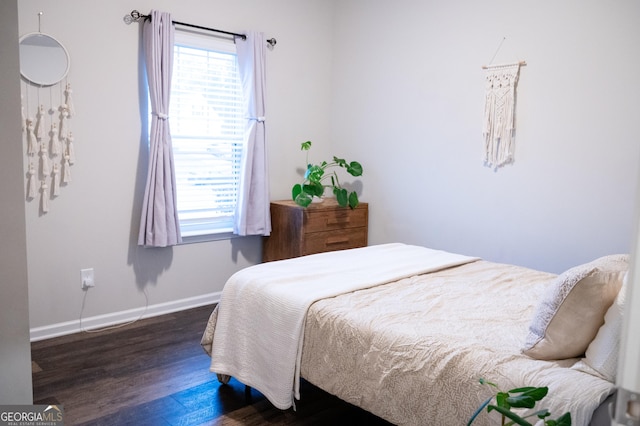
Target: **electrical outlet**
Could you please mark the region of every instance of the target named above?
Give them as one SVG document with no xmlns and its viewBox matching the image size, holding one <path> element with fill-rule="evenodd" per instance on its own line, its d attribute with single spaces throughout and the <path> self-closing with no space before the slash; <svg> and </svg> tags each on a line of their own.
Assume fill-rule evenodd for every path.
<svg viewBox="0 0 640 426">
<path fill-rule="evenodd" d="M 86 269 L 81 269 L 81 288 L 84 289 L 95 286 L 94 275 L 94 270 L 93 268 L 90 268 Z"/>
</svg>

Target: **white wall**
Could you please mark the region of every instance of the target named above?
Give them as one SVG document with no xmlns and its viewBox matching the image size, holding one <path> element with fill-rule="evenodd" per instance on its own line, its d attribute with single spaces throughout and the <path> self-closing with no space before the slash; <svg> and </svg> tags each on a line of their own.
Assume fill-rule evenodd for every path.
<svg viewBox="0 0 640 426">
<path fill-rule="evenodd" d="M 185 245 L 169 249 L 141 249 L 135 244 L 147 161 L 141 136 L 142 96 L 139 25 L 126 26 L 121 18 L 134 7 L 146 14 L 152 8 L 171 11 L 175 20 L 235 31 L 256 29 L 279 41 L 268 57 L 268 127 L 272 199 L 286 198 L 304 160 L 298 143 L 311 138 L 314 158 L 338 155 L 364 163 L 362 200 L 370 202 L 370 244 L 400 240 L 555 272 L 603 254 L 630 251 L 639 151 L 637 140 L 640 105 L 640 53 L 637 48 L 639 4 L 633 0 L 621 0 L 612 5 L 598 1 L 536 2 L 489 1 L 359 0 L 268 0 L 111 1 L 107 2 L 23 0 L 19 3 L 19 34 L 38 31 L 37 13 L 43 10 L 42 31 L 54 35 L 66 45 L 71 55 L 71 76 L 77 113 L 71 124 L 76 142 L 77 164 L 72 167 L 73 181 L 52 204 L 49 214 L 39 215 L 36 202 L 26 203 L 26 218 L 31 327 L 44 328 L 69 321 L 75 327 L 85 295 L 80 289 L 79 269 L 95 267 L 96 287 L 86 294 L 84 317 L 95 317 L 143 307 L 147 291 L 151 306 L 178 306 L 182 300 L 201 301 L 216 295 L 232 272 L 259 261 L 262 249 L 258 238 Z M 506 40 L 495 61 L 527 60 L 519 84 L 516 162 L 496 172 L 484 167 L 480 159 L 483 91 L 483 65 L 489 61 L 504 36 Z"/>
<path fill-rule="evenodd" d="M 0 216 L 0 304 L 0 404 L 32 404 L 31 362 L 29 336 L 29 317 L 25 209 L 23 201 L 22 182 L 24 172 L 22 162 L 17 160 L 21 157 L 21 142 L 20 109 L 15 107 L 20 101 L 18 50 L 17 0 L 0 2 L 0 77 L 0 92 L 3 100 L 0 105 L 0 194 L 2 205 Z"/>
<path fill-rule="evenodd" d="M 632 240 L 636 178 L 638 173 L 640 121 L 640 52 L 636 46 L 640 36 L 640 3 L 633 0 L 612 2 L 548 0 L 533 2 L 455 0 L 451 1 L 400 0 L 396 1 L 349 0 L 336 3 L 335 24 L 332 137 L 335 143 L 345 148 L 345 156 L 357 158 L 364 164 L 363 198 L 370 202 L 370 244 L 400 240 L 555 272 L 608 253 L 629 252 Z M 494 172 L 481 162 L 484 86 L 482 65 L 488 64 L 503 38 L 507 37 L 493 63 L 525 60 L 518 87 L 517 128 L 515 163 Z"/>
<path fill-rule="evenodd" d="M 151 305 L 169 309 L 214 299 L 231 273 L 261 260 L 261 239 L 254 237 L 185 245 L 167 249 L 146 249 L 136 246 L 141 200 L 146 173 L 145 141 L 141 140 L 142 93 L 139 24 L 125 25 L 122 17 L 135 8 L 146 14 L 153 8 L 171 12 L 174 20 L 232 31 L 257 30 L 277 39 L 277 47 L 268 53 L 268 93 L 267 130 L 271 154 L 272 194 L 274 198 L 286 197 L 296 177 L 293 163 L 304 158 L 298 156 L 299 143 L 309 138 L 328 139 L 332 3 L 319 0 L 301 2 L 293 0 L 258 1 L 254 0 L 234 1 L 185 0 L 180 2 L 141 0 L 135 2 L 120 0 L 107 2 L 23 0 L 19 2 L 20 35 L 38 30 L 38 12 L 43 11 L 41 31 L 51 34 L 66 46 L 71 56 L 70 81 L 77 115 L 69 123 L 74 135 L 77 162 L 72 168 L 72 181 L 51 204 L 46 216 L 39 213 L 37 199 L 26 204 L 31 326 L 41 335 L 58 332 L 60 323 L 65 330 L 76 328 L 84 297 L 80 284 L 80 268 L 94 268 L 96 286 L 86 294 L 83 318 L 94 318 L 130 310 L 136 315 L 145 304 L 144 289 Z M 51 95 L 49 89 L 42 89 L 39 96 L 46 103 Z"/>
</svg>

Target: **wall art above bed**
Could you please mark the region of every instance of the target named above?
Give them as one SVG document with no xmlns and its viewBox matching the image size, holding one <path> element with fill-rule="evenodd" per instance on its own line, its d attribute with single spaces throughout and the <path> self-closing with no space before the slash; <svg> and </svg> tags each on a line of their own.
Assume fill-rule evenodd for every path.
<svg viewBox="0 0 640 426">
<path fill-rule="evenodd" d="M 515 126 L 516 90 L 521 65 L 527 65 L 523 61 L 510 64 L 483 66 L 486 72 L 485 79 L 485 103 L 483 128 L 484 146 L 484 161 L 486 166 L 496 169 L 514 161 Z"/>
<path fill-rule="evenodd" d="M 67 186 L 71 181 L 71 165 L 75 163 L 74 140 L 69 123 L 75 112 L 72 97 L 72 89 L 68 79 L 70 67 L 70 56 L 65 46 L 54 37 L 40 31 L 40 20 L 43 13 L 38 14 L 39 19 L 38 32 L 25 34 L 20 39 L 20 71 L 24 85 L 22 91 L 22 125 L 24 141 L 26 145 L 26 201 L 39 200 L 39 210 L 42 215 L 49 211 L 50 201 L 60 195 L 61 187 Z"/>
</svg>

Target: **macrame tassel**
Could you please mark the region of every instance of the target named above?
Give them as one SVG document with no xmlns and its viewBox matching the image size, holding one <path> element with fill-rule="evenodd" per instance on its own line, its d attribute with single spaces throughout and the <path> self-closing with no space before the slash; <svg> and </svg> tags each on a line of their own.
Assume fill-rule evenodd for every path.
<svg viewBox="0 0 640 426">
<path fill-rule="evenodd" d="M 41 209 L 43 213 L 47 213 L 49 210 L 49 204 L 48 187 L 46 181 L 47 180 L 42 180 L 41 183 Z"/>
<path fill-rule="evenodd" d="M 520 64 L 516 64 L 488 67 L 486 75 L 486 89 L 483 134 L 484 140 L 484 161 L 487 166 L 497 168 L 509 163 L 513 162 L 513 158 L 515 138 L 515 96 Z"/>
<path fill-rule="evenodd" d="M 41 143 L 40 146 L 41 168 L 41 173 L 43 177 L 47 176 L 51 173 L 47 149 L 45 143 Z"/>
<path fill-rule="evenodd" d="M 24 105 L 22 104 L 23 100 L 23 96 L 21 94 L 21 109 L 22 127 L 22 132 L 24 133 L 26 129 L 26 124 L 25 126 L 26 121 L 26 118 L 24 110 Z"/>
<path fill-rule="evenodd" d="M 53 188 L 52 192 L 53 196 L 59 196 L 60 189 L 59 180 L 59 174 L 60 172 L 58 163 L 54 163 L 52 175 L 52 182 Z"/>
<path fill-rule="evenodd" d="M 64 92 L 65 94 L 65 103 L 67 107 L 68 111 L 68 117 L 70 118 L 75 115 L 75 109 L 74 104 L 72 98 L 72 93 L 71 84 L 67 82 L 66 87 Z"/>
<path fill-rule="evenodd" d="M 34 165 L 32 161 L 30 161 L 29 164 L 27 173 L 28 177 L 27 186 L 27 199 L 31 200 L 36 197 L 36 186 L 35 177 L 37 173 L 35 169 Z"/>
<path fill-rule="evenodd" d="M 43 105 L 40 105 L 37 112 L 36 117 L 35 131 L 34 132 L 36 137 L 39 142 L 41 141 L 44 135 L 44 116 L 45 114 Z"/>
<path fill-rule="evenodd" d="M 37 141 L 36 136 L 34 132 L 35 127 L 34 120 L 30 118 L 26 118 L 27 136 L 27 154 L 31 156 L 35 155 L 37 150 L 36 147 Z"/>
<path fill-rule="evenodd" d="M 59 107 L 60 115 L 60 124 L 59 139 L 62 140 L 66 139 L 68 130 L 67 129 L 67 122 L 69 113 L 68 110 L 67 105 L 64 104 Z"/>
<path fill-rule="evenodd" d="M 57 126 L 56 122 L 51 124 L 51 129 L 49 133 L 50 137 L 50 146 L 49 150 L 50 150 L 52 156 L 58 156 L 60 153 L 60 142 L 58 138 L 58 133 Z"/>
<path fill-rule="evenodd" d="M 63 183 L 67 184 L 71 182 L 71 177 L 69 159 L 69 155 L 65 155 L 64 157 L 62 181 Z"/>
<path fill-rule="evenodd" d="M 66 153 L 69 157 L 69 162 L 70 164 L 74 164 L 76 160 L 75 154 L 75 150 L 73 142 L 74 142 L 74 138 L 72 132 L 69 132 L 69 134 L 67 138 L 67 149 Z"/>
</svg>

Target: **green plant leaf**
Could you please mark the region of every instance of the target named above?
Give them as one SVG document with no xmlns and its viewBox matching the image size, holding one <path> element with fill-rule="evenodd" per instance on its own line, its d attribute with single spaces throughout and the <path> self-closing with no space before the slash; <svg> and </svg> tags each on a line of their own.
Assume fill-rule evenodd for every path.
<svg viewBox="0 0 640 426">
<path fill-rule="evenodd" d="M 347 172 L 353 176 L 361 176 L 363 172 L 363 169 L 360 163 L 355 161 L 353 161 L 348 165 L 347 170 Z"/>
<path fill-rule="evenodd" d="M 548 387 L 523 387 L 519 388 L 513 389 L 508 392 L 509 394 L 520 393 L 531 397 L 537 401 L 539 401 L 545 397 L 548 393 Z"/>
<path fill-rule="evenodd" d="M 312 201 L 312 197 L 308 194 L 304 192 L 302 192 L 297 195 L 295 199 L 294 198 L 295 203 L 303 207 L 307 207 L 311 202 Z"/>
<path fill-rule="evenodd" d="M 537 416 L 538 418 L 543 419 L 549 416 L 550 416 L 550 411 L 547 409 L 542 409 L 532 414 L 533 415 Z"/>
<path fill-rule="evenodd" d="M 341 207 L 346 207 L 347 205 L 348 199 L 347 190 L 343 188 L 340 188 L 334 187 L 334 193 L 336 197 L 336 199 L 338 203 Z"/>
<path fill-rule="evenodd" d="M 348 198 L 350 208 L 353 209 L 357 207 L 359 203 L 358 197 L 356 192 L 354 191 L 349 194 L 349 200 Z"/>
<path fill-rule="evenodd" d="M 311 147 L 312 143 L 311 141 L 301 142 L 301 150 L 309 150 Z"/>
<path fill-rule="evenodd" d="M 508 391 L 508 393 L 524 393 L 529 392 L 536 389 L 540 389 L 542 388 L 530 387 L 523 387 L 519 388 L 515 388 Z"/>
<path fill-rule="evenodd" d="M 495 410 L 499 412 L 504 416 L 512 420 L 516 424 L 523 426 L 532 426 L 532 424 L 528 422 L 519 416 L 508 409 L 500 406 L 488 405 L 488 412 Z"/>
<path fill-rule="evenodd" d="M 571 415 L 569 411 L 558 418 L 553 425 L 550 424 L 551 421 L 546 422 L 544 423 L 550 425 L 548 426 L 571 426 L 572 422 Z"/>
<path fill-rule="evenodd" d="M 471 417 L 467 424 L 467 426 L 471 425 L 475 419 L 491 401 L 493 398 L 493 396 L 491 396 L 478 407 Z M 481 382 L 482 384 L 482 380 L 481 378 Z"/>
<path fill-rule="evenodd" d="M 318 197 L 322 197 L 324 193 L 324 187 L 320 182 L 316 181 L 312 181 L 307 184 L 303 185 L 302 191 L 312 197 L 314 196 Z"/>
<path fill-rule="evenodd" d="M 298 196 L 302 191 L 302 186 L 299 184 L 295 184 L 292 188 L 292 200 L 294 200 L 295 201 Z"/>
<path fill-rule="evenodd" d="M 513 389 L 508 392 L 509 396 L 506 401 L 513 407 L 520 408 L 533 408 L 538 400 L 539 401 L 547 395 L 548 391 L 548 387 L 522 387 Z M 512 395 L 514 394 L 520 394 L 518 395 Z"/>
<path fill-rule="evenodd" d="M 316 165 L 313 165 L 309 164 L 307 169 L 305 173 L 305 179 L 306 179 L 313 182 L 319 182 L 324 174 L 324 169 L 320 166 Z"/>
<path fill-rule="evenodd" d="M 503 407 L 507 409 L 511 407 L 507 401 L 508 396 L 509 398 L 509 394 L 504 392 L 498 392 L 496 395 L 496 402 L 497 406 Z"/>
<path fill-rule="evenodd" d="M 497 384 L 490 382 L 483 378 L 480 378 L 479 381 L 482 384 L 490 385 L 491 386 L 497 389 L 499 389 L 498 388 Z"/>
<path fill-rule="evenodd" d="M 518 395 L 516 396 L 510 396 L 506 398 L 506 402 L 512 407 L 517 408 L 532 408 L 536 405 L 536 400 L 530 396 L 526 395 Z"/>
</svg>

